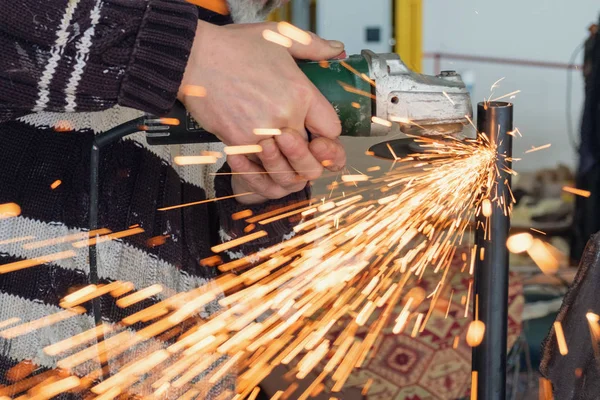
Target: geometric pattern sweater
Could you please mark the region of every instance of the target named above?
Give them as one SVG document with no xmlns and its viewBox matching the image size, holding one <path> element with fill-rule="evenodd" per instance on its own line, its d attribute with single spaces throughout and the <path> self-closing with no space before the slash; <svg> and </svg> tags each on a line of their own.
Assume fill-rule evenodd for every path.
<svg viewBox="0 0 600 400">
<path fill-rule="evenodd" d="M 22 208 L 19 216 L 0 220 L 0 265 L 73 249 L 70 242 L 35 248 L 26 243 L 86 232 L 88 224 L 90 148 L 94 135 L 148 112 L 158 114 L 168 111 L 174 102 L 193 39 L 197 18 L 217 24 L 231 23 L 230 18 L 179 0 L 0 0 L 0 198 L 0 204 L 15 202 Z M 138 223 L 144 233 L 97 245 L 100 282 L 119 280 L 132 282 L 138 290 L 159 283 L 165 288 L 161 294 L 125 309 L 117 308 L 111 295 L 102 297 L 102 318 L 107 323 L 116 323 L 129 314 L 151 305 L 167 295 L 209 284 L 217 274 L 215 267 L 202 267 L 199 261 L 212 255 L 211 246 L 244 235 L 245 222 L 231 220 L 231 214 L 249 208 L 256 214 L 308 198 L 307 190 L 253 207 L 244 206 L 231 199 L 167 211 L 157 211 L 162 207 L 231 195 L 230 176 L 212 174 L 229 171 L 227 164 L 177 166 L 172 161 L 176 155 L 197 155 L 203 150 L 222 151 L 222 143 L 149 147 L 142 133 L 137 133 L 101 150 L 99 226 L 118 232 Z M 82 248 L 72 257 L 0 275 L 0 322 L 18 316 L 24 323 L 60 311 L 59 301 L 71 291 L 90 283 L 87 248 Z M 35 374 L 55 367 L 57 358 L 44 354 L 42 348 L 94 327 L 91 307 L 87 307 L 87 313 L 10 340 L 0 339 L 0 385 L 11 384 L 7 371 L 27 359 L 37 366 Z M 290 221 L 281 221 L 264 227 L 268 236 L 222 254 L 224 260 L 241 257 L 278 242 L 292 234 Z M 204 316 L 217 310 L 218 304 L 212 304 L 203 312 Z M 62 183 L 56 188 L 50 188 L 57 179 Z M 220 392 L 218 385 L 211 394 L 215 396 Z"/>
</svg>

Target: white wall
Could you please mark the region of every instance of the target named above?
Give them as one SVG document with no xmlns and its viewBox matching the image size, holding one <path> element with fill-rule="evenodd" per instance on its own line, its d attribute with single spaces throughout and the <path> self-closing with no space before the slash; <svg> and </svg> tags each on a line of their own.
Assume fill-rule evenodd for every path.
<svg viewBox="0 0 600 400">
<path fill-rule="evenodd" d="M 552 62 L 568 63 L 573 51 L 587 36 L 587 27 L 598 20 L 600 9 L 600 0 L 424 0 L 424 51 L 525 59 Z M 526 149 L 552 142 L 551 149 L 525 155 L 515 167 L 521 171 L 554 166 L 559 162 L 565 163 L 572 167 L 576 166 L 576 156 L 567 136 L 566 112 L 565 101 L 567 72 L 563 70 L 511 66 L 447 60 L 442 62 L 442 69 L 453 69 L 460 72 L 471 71 L 475 77 L 473 103 L 489 96 L 491 86 L 498 78 L 506 77 L 495 94 L 500 95 L 520 89 L 521 93 L 513 100 L 515 104 L 515 123 L 525 137 L 515 141 L 515 158 L 523 154 Z M 573 103 L 574 131 L 577 138 L 583 97 L 583 80 L 580 71 L 573 71 Z M 434 66 L 432 60 L 423 60 L 425 73 L 434 73 Z M 582 63 L 582 53 L 576 61 Z"/>
<path fill-rule="evenodd" d="M 357 54 L 364 49 L 369 49 L 379 53 L 390 52 L 392 48 L 389 39 L 393 38 L 392 25 L 392 0 L 318 0 L 316 16 L 317 20 L 317 33 L 325 38 L 341 40 L 346 44 L 346 48 L 349 54 Z M 379 27 L 381 30 L 380 43 L 366 42 L 366 31 L 367 27 Z"/>
</svg>

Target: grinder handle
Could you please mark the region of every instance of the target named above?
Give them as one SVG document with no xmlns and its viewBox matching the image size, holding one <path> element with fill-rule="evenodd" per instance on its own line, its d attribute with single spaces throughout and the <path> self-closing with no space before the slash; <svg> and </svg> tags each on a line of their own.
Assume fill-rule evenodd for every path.
<svg viewBox="0 0 600 400">
<path fill-rule="evenodd" d="M 146 133 L 146 138 L 149 145 L 167 145 L 178 144 L 205 143 L 220 142 L 218 137 L 202 128 L 198 123 L 187 111 L 181 102 L 176 101 L 170 113 L 164 117 L 178 120 L 180 124 L 176 125 L 162 126 L 166 129 L 153 131 L 150 128 Z"/>
</svg>

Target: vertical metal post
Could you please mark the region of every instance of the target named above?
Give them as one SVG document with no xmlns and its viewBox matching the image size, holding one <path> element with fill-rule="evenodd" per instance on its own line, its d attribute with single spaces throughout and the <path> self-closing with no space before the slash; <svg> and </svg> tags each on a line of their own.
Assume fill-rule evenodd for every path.
<svg viewBox="0 0 600 400">
<path fill-rule="evenodd" d="M 89 226 L 90 232 L 98 229 L 99 183 L 100 149 L 95 140 L 92 146 L 90 168 L 90 197 L 89 220 Z M 97 265 L 97 249 L 95 244 L 89 244 L 89 251 L 90 279 L 90 284 L 99 284 L 99 277 Z M 97 326 L 102 324 L 101 311 L 101 301 L 99 297 L 95 297 L 92 301 L 92 307 L 95 320 Z M 99 238 L 96 233 L 90 240 Z"/>
<path fill-rule="evenodd" d="M 306 30 L 310 30 L 310 0 L 295 0 L 291 2 L 292 10 L 292 23 L 299 28 Z"/>
<path fill-rule="evenodd" d="M 504 400 L 506 396 L 506 374 L 508 299 L 508 283 L 509 263 L 506 245 L 510 226 L 510 218 L 504 214 L 504 210 L 494 204 L 492 213 L 488 221 L 487 237 L 482 226 L 486 226 L 486 219 L 482 214 L 478 218 L 479 228 L 476 232 L 475 242 L 477 246 L 477 253 L 474 283 L 474 300 L 478 298 L 478 306 L 474 301 L 474 307 L 478 307 L 478 317 L 485 325 L 485 333 L 482 343 L 472 350 L 472 369 L 477 372 L 477 400 Z M 492 144 L 497 145 L 498 157 L 497 163 L 501 176 L 497 178 L 497 197 L 503 196 L 507 202 L 511 199 L 508 189 L 512 176 L 503 170 L 506 166 L 511 167 L 511 163 L 506 161 L 506 157 L 512 157 L 512 136 L 507 133 L 513 130 L 513 104 L 504 102 L 478 103 L 477 118 L 477 128 L 480 133 L 485 133 Z M 484 259 L 480 258 L 480 249 L 484 249 Z"/>
</svg>

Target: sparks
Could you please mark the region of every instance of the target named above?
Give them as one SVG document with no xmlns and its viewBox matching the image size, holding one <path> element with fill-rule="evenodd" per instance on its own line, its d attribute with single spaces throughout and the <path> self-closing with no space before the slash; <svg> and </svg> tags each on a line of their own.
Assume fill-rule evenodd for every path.
<svg viewBox="0 0 600 400">
<path fill-rule="evenodd" d="M 578 189 L 566 186 L 565 185 L 562 189 L 563 191 L 574 194 L 578 196 L 588 198 L 591 196 L 591 192 L 586 190 Z"/>
<path fill-rule="evenodd" d="M 534 147 L 524 152 L 526 153 L 530 153 L 545 149 L 550 148 L 551 146 L 551 144 L 547 144 L 538 147 Z"/>
<path fill-rule="evenodd" d="M 149 396 L 180 389 L 184 396 L 199 397 L 235 368 L 240 376 L 236 390 L 239 399 L 258 394 L 257 385 L 279 364 L 290 364 L 290 377 L 306 377 L 315 372 L 317 377 L 299 394 L 299 384 L 292 383 L 279 398 L 306 398 L 323 390 L 325 379 L 333 379 L 332 391 L 339 392 L 354 369 L 365 365 L 381 333 L 391 320 L 394 334 L 403 331 L 415 336 L 424 330 L 437 301 L 448 286 L 445 272 L 431 294 L 420 288 L 413 288 L 403 297 L 408 285 L 421 278 L 426 270 L 447 271 L 474 215 L 483 208 L 512 204 L 510 199 L 501 199 L 497 192 L 497 150 L 481 134 L 477 140 L 463 142 L 430 138 L 419 139 L 428 151 L 399 159 L 391 170 L 370 176 L 360 173 L 343 175 L 340 180 L 348 185 L 362 180 L 360 187 L 352 185 L 339 196 L 320 196 L 318 200 L 305 200 L 257 215 L 246 209 L 233 215 L 254 232 L 212 247 L 214 253 L 236 252 L 247 243 L 269 237 L 266 226 L 290 218 L 304 219 L 294 227 L 291 238 L 227 262 L 217 255 L 200 260 L 200 264 L 218 267 L 222 274 L 208 284 L 175 295 L 151 286 L 134 291 L 130 282 L 116 282 L 114 287 L 98 285 L 86 287 L 64 299 L 63 305 L 70 306 L 103 292 L 120 298 L 117 305 L 140 304 L 142 299 L 161 294 L 155 303 L 124 318 L 110 337 L 103 337 L 103 328 L 91 329 L 48 351 L 62 355 L 57 364 L 60 368 L 74 370 L 81 364 L 96 359 L 105 364 L 109 359 L 124 357 L 132 347 L 141 347 L 134 359 L 106 380 L 99 382 L 90 390 L 104 398 L 126 395 L 142 376 L 148 381 Z M 207 379 L 207 388 L 194 386 L 195 378 L 213 364 L 218 365 Z M 228 196 L 164 208 L 163 211 L 237 197 Z M 197 318 L 212 303 L 218 303 L 223 310 L 202 319 Z M 349 316 L 352 320 L 335 339 L 330 338 L 333 329 Z M 165 349 L 138 345 L 163 338 L 169 342 Z M 483 329 L 480 323 L 474 323 L 469 341 L 475 344 Z M 472 281 L 463 302 L 466 310 L 471 300 Z M 121 329 L 141 322 L 146 324 L 138 330 Z M 97 345 L 75 351 L 75 347 L 97 341 Z M 471 261 L 483 253 L 472 246 Z M 445 312 L 449 312 L 452 302 L 452 292 Z M 90 238 L 78 238 L 86 247 Z M 398 314 L 397 305 L 403 303 L 404 309 Z M 115 237 L 108 233 L 96 239 Z M 455 337 L 453 348 L 458 346 L 459 338 Z M 429 311 L 416 308 L 429 305 Z"/>
<path fill-rule="evenodd" d="M 174 164 L 182 166 L 192 165 L 205 164 L 214 164 L 217 162 L 217 158 L 213 156 L 176 156 L 174 159 Z"/>
<path fill-rule="evenodd" d="M 266 40 L 273 43 L 287 48 L 291 48 L 293 44 L 292 40 L 291 39 L 276 32 L 271 30 L 263 30 L 262 36 Z"/>
<path fill-rule="evenodd" d="M 306 45 L 310 45 L 312 41 L 312 36 L 307 32 L 287 22 L 283 21 L 277 24 L 277 28 L 279 33 L 301 44 Z"/>
<path fill-rule="evenodd" d="M 568 354 L 568 349 L 561 322 L 559 321 L 555 321 L 554 324 L 554 330 L 556 337 L 559 349 L 560 354 L 564 356 Z"/>
<path fill-rule="evenodd" d="M 455 105 L 455 103 L 445 91 L 442 92 L 445 97 L 449 100 L 452 105 Z"/>
<path fill-rule="evenodd" d="M 281 130 L 279 129 L 258 128 L 257 128 L 253 130 L 253 134 L 260 136 L 278 136 L 282 134 Z"/>
<path fill-rule="evenodd" d="M 228 146 L 224 148 L 224 150 L 225 154 L 230 155 L 243 155 L 248 154 L 261 153 L 263 149 L 262 150 L 262 146 L 258 145 L 242 145 L 240 146 Z"/>
</svg>

